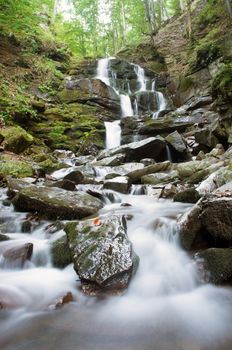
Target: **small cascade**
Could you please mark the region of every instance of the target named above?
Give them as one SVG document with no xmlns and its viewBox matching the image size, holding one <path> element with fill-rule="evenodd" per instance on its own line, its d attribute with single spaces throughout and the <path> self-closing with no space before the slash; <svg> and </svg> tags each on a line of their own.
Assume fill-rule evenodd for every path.
<svg viewBox="0 0 232 350">
<path fill-rule="evenodd" d="M 131 116 L 133 116 L 134 115 L 132 106 L 131 101 L 129 95 L 127 95 L 121 94 L 120 97 L 120 101 L 121 111 L 122 117 Z"/>
<path fill-rule="evenodd" d="M 110 81 L 108 71 L 108 67 L 110 59 L 111 58 L 104 58 L 99 60 L 98 59 L 97 70 L 96 79 L 99 79 L 105 83 L 105 84 L 110 85 Z"/>
<path fill-rule="evenodd" d="M 144 195 L 145 193 L 145 187 L 142 185 L 138 185 L 132 184 L 130 193 L 133 195 Z"/>
<path fill-rule="evenodd" d="M 133 67 L 134 65 L 134 70 L 137 76 L 138 86 L 139 84 L 139 90 L 137 91 L 144 91 L 148 90 L 146 88 L 146 81 L 144 69 L 138 65 L 134 64 Z"/>
<path fill-rule="evenodd" d="M 156 96 L 158 106 L 158 110 L 152 114 L 152 118 L 155 119 L 157 119 L 159 116 L 160 112 L 165 110 L 167 107 L 167 102 L 162 92 L 156 91 L 156 87 L 155 86 L 156 82 L 155 79 L 152 83 L 152 92 L 154 92 Z"/>
<path fill-rule="evenodd" d="M 117 120 L 113 122 L 105 122 L 106 134 L 106 148 L 109 149 L 120 146 L 121 138 L 121 133 L 120 120 Z"/>
<path fill-rule="evenodd" d="M 134 102 L 133 107 L 134 111 L 134 115 L 137 116 L 139 115 L 139 112 L 137 99 L 135 99 Z"/>
<path fill-rule="evenodd" d="M 167 161 L 168 159 L 171 163 L 172 161 L 172 157 L 171 153 L 170 148 L 167 143 L 166 145 L 166 149 Z"/>
</svg>

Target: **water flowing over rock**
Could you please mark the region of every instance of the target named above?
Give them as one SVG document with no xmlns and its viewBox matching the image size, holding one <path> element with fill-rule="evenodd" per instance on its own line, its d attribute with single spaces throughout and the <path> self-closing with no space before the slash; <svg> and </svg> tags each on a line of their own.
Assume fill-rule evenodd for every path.
<svg viewBox="0 0 232 350">
<path fill-rule="evenodd" d="M 80 277 L 84 291 L 88 293 L 89 290 L 95 293 L 98 289 L 103 290 L 111 289 L 116 290 L 122 290 L 127 287 L 131 277 L 137 266 L 137 258 L 132 248 L 132 245 L 128 239 L 126 231 L 126 222 L 124 216 L 112 215 L 84 221 L 85 222 L 72 222 L 67 224 L 65 228 L 70 247 L 75 270 Z"/>
<path fill-rule="evenodd" d="M 84 192 L 72 192 L 57 188 L 46 187 L 46 186 L 25 185 L 17 180 L 9 179 L 8 182 L 8 187 L 11 192 L 15 192 L 15 196 L 13 197 L 12 202 L 15 208 L 20 211 L 34 211 L 39 212 L 43 217 L 54 219 L 79 219 L 96 213 L 102 206 L 101 201 Z"/>
</svg>

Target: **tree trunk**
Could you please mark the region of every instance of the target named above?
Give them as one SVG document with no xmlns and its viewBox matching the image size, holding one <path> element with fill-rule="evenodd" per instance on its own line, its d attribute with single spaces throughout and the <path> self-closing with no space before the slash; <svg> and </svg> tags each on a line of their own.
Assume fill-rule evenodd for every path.
<svg viewBox="0 0 232 350">
<path fill-rule="evenodd" d="M 231 1 L 229 0 L 225 0 L 225 1 L 227 8 L 230 18 L 232 18 L 232 8 Z"/>
<path fill-rule="evenodd" d="M 187 0 L 187 25 L 188 37 L 190 40 L 191 42 L 192 38 L 192 25 L 191 10 L 191 0 Z"/>
</svg>

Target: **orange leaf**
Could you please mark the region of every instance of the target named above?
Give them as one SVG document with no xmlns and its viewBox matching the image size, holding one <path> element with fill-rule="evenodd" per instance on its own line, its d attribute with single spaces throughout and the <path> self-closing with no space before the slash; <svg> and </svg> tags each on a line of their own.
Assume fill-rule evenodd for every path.
<svg viewBox="0 0 232 350">
<path fill-rule="evenodd" d="M 101 221 L 99 218 L 96 218 L 93 220 L 93 224 L 96 226 L 100 226 L 102 222 Z"/>
</svg>

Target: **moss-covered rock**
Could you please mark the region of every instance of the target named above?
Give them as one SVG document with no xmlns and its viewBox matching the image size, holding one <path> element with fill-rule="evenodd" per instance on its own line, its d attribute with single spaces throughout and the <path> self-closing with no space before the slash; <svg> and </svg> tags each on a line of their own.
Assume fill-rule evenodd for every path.
<svg viewBox="0 0 232 350">
<path fill-rule="evenodd" d="M 228 102 L 232 103 L 232 63 L 229 63 L 224 65 L 218 73 L 213 80 L 212 85 L 212 93 L 213 97 L 222 101 Z"/>
<path fill-rule="evenodd" d="M 4 139 L 4 144 L 5 150 L 13 152 L 17 154 L 21 153 L 22 152 L 32 144 L 34 140 L 33 136 L 31 135 L 22 128 L 18 126 L 13 126 L 15 127 L 7 127 L 0 130 L 0 134 Z"/>
<path fill-rule="evenodd" d="M 72 261 L 70 250 L 66 236 L 64 236 L 60 238 L 52 243 L 51 251 L 52 257 L 52 262 L 55 267 L 59 268 L 63 268 L 70 264 Z"/>
<path fill-rule="evenodd" d="M 173 200 L 175 202 L 192 203 L 196 203 L 200 198 L 200 196 L 198 192 L 194 188 L 190 188 L 183 191 L 179 192 L 174 195 Z"/>
<path fill-rule="evenodd" d="M 9 159 L 11 160 L 4 160 L 1 156 L 0 163 L 0 175 L 5 177 L 9 175 L 14 177 L 21 178 L 25 177 L 29 177 L 33 176 L 34 172 L 33 167 L 25 161 L 17 160 Z"/>
</svg>

